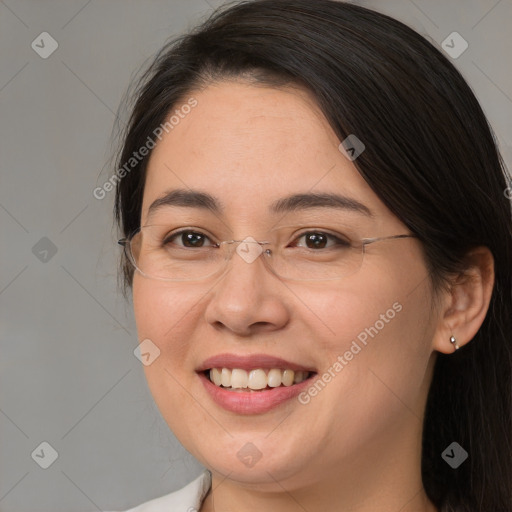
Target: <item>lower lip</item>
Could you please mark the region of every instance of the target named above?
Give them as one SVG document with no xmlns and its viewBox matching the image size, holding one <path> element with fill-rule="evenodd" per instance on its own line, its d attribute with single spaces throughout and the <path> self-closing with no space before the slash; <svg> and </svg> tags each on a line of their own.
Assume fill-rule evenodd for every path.
<svg viewBox="0 0 512 512">
<path fill-rule="evenodd" d="M 310 385 L 311 378 L 317 374 L 312 374 L 309 378 L 299 383 L 288 386 L 281 386 L 264 391 L 246 392 L 241 392 L 229 391 L 224 388 L 217 386 L 209 380 L 203 372 L 199 372 L 198 374 L 205 388 L 216 404 L 234 413 L 247 415 L 264 413 L 284 403 L 300 394 L 304 389 Z"/>
</svg>

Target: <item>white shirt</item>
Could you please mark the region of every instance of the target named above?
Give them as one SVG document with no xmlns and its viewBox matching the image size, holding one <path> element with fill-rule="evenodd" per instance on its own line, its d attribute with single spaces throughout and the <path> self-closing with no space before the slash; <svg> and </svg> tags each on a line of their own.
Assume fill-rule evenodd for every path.
<svg viewBox="0 0 512 512">
<path fill-rule="evenodd" d="M 124 512 L 198 512 L 211 486 L 211 474 L 209 470 L 205 470 L 201 475 L 184 487 L 176 491 L 162 497 L 151 500 Z"/>
</svg>

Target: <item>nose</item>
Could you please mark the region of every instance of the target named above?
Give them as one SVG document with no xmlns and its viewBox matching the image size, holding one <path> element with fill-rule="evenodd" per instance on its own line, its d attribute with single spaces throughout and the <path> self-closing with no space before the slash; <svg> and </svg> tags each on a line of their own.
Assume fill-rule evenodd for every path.
<svg viewBox="0 0 512 512">
<path fill-rule="evenodd" d="M 258 244 L 248 244 L 241 242 L 233 252 L 226 271 L 219 279 L 213 288 L 205 312 L 206 321 L 215 328 L 246 337 L 256 333 L 269 332 L 283 328 L 290 321 L 290 306 L 286 299 L 286 288 L 275 275 L 270 272 L 263 260 L 266 256 L 261 254 L 263 250 Z"/>
</svg>

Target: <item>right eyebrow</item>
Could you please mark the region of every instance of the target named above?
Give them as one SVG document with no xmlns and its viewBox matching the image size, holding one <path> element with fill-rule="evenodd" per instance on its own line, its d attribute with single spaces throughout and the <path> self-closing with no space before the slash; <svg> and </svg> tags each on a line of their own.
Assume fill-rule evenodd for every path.
<svg viewBox="0 0 512 512">
<path fill-rule="evenodd" d="M 176 189 L 166 193 L 162 196 L 154 201 L 149 207 L 148 212 L 148 218 L 160 209 L 166 206 L 173 206 L 206 209 L 217 215 L 221 214 L 224 208 L 220 202 L 210 194 L 202 192 L 182 189 Z"/>
</svg>

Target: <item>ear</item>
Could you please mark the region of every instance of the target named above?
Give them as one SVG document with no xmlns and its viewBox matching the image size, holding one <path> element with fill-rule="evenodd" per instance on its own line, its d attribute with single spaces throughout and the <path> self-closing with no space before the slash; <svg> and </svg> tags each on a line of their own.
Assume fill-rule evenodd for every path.
<svg viewBox="0 0 512 512">
<path fill-rule="evenodd" d="M 462 347 L 471 341 L 483 323 L 488 310 L 494 284 L 494 259 L 490 250 L 484 246 L 471 249 L 466 256 L 466 270 L 453 278 L 448 290 L 441 292 L 438 324 L 432 342 L 432 348 L 442 353 L 452 353 L 456 350 L 450 340 L 454 335 L 457 347 Z"/>
</svg>

